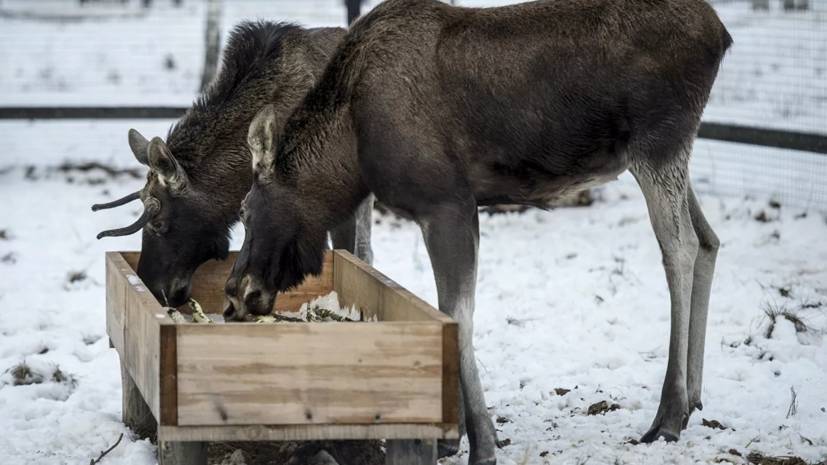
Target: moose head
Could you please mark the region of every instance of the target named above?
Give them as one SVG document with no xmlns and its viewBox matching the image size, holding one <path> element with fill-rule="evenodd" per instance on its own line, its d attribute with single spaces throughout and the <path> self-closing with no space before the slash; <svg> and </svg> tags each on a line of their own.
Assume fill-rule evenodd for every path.
<svg viewBox="0 0 827 465">
<path fill-rule="evenodd" d="M 199 265 L 211 259 L 224 259 L 229 253 L 229 229 L 234 220 L 235 210 L 229 215 L 217 206 L 216 196 L 221 194 L 193 184 L 184 168 L 161 138 L 155 136 L 150 142 L 135 129 L 130 129 L 128 137 L 130 147 L 138 162 L 149 167 L 146 184 L 141 190 L 109 203 L 92 205 L 93 211 L 116 207 L 138 199 L 144 203 L 144 211 L 135 222 L 126 227 L 104 231 L 98 234 L 98 238 L 130 235 L 143 229 L 142 249 L 137 271 L 139 276 L 159 301 L 170 306 L 177 306 L 186 302 L 190 295 L 192 275 Z"/>
<path fill-rule="evenodd" d="M 264 315 L 271 312 L 278 292 L 286 290 L 301 283 L 306 274 L 320 274 L 326 245 L 326 231 L 329 227 L 321 212 L 309 210 L 303 202 L 297 184 L 299 180 L 277 174 L 275 156 L 284 117 L 266 106 L 254 119 L 249 128 L 247 144 L 251 152 L 254 177 L 252 186 L 241 205 L 240 218 L 245 228 L 244 242 L 225 286 L 225 291 L 228 303 L 224 313 L 225 318 L 241 320 L 248 314 Z"/>
</svg>

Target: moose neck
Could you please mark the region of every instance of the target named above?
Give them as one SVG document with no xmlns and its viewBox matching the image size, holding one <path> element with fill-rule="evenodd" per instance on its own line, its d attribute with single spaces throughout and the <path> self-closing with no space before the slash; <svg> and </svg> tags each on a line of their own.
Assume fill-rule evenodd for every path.
<svg viewBox="0 0 827 465">
<path fill-rule="evenodd" d="M 321 231 L 327 231 L 338 225 L 354 213 L 359 204 L 370 192 L 363 182 L 358 163 L 357 143 L 349 105 L 344 105 L 334 110 L 312 114 L 305 122 L 304 129 L 288 136 L 290 140 L 282 141 L 292 146 L 290 152 L 276 160 L 276 168 L 279 178 L 293 190 L 296 208 L 305 228 Z"/>
<path fill-rule="evenodd" d="M 251 157 L 247 145 L 247 134 L 250 123 L 257 112 L 267 103 L 273 105 L 279 114 L 289 115 L 301 101 L 307 90 L 312 86 L 315 76 L 309 69 L 290 67 L 291 63 L 297 62 L 305 66 L 294 54 L 299 54 L 291 50 L 292 54 L 285 53 L 278 62 L 272 64 L 272 73 L 280 79 L 255 79 L 233 95 L 232 100 L 224 106 L 202 105 L 192 110 L 171 132 L 170 138 L 184 146 L 182 153 L 189 154 L 190 158 L 182 161 L 188 170 L 211 206 L 230 229 L 238 220 L 238 207 L 252 184 Z M 221 114 L 225 109 L 229 107 L 229 114 Z"/>
</svg>

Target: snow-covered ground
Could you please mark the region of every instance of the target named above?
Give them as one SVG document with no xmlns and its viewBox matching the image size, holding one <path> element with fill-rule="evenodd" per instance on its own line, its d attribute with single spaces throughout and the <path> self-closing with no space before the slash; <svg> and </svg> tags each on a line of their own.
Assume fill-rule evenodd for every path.
<svg viewBox="0 0 827 465">
<path fill-rule="evenodd" d="M 705 211 L 722 241 L 710 310 L 703 411 L 696 413 L 678 444 L 633 445 L 655 415 L 666 358 L 669 317 L 667 288 L 641 194 L 628 176 L 606 187 L 593 207 L 483 217 L 475 338 L 488 401 L 502 438 L 512 442 L 498 453 L 503 464 L 644 464 L 745 463 L 727 451 L 799 456 L 812 463 L 827 459 L 827 182 L 827 157 L 699 140 L 691 167 L 701 192 L 751 192 L 752 198 L 702 195 Z M 0 465 L 87 463 L 125 432 L 125 439 L 102 464 L 152 465 L 156 449 L 147 441 L 137 441 L 120 421 L 120 382 L 117 356 L 108 346 L 104 324 L 103 251 L 140 249 L 139 236 L 95 241 L 98 230 L 129 223 L 139 212 L 138 204 L 92 215 L 88 205 L 136 190 L 143 182 L 130 176 L 56 169 L 64 162 L 98 161 L 123 167 L 136 167 L 126 144 L 126 129 L 134 126 L 147 135 L 164 135 L 171 121 L 0 121 Z M 190 0 L 180 10 L 161 0 L 147 13 L 134 6 L 98 5 L 86 8 L 79 20 L 75 0 L 0 0 L 0 105 L 189 105 L 199 85 L 203 48 L 203 3 Z M 827 132 L 827 12 L 824 0 L 816 0 L 816 11 L 803 13 L 768 12 L 755 14 L 744 1 L 715 3 L 736 42 L 726 58 L 706 116 L 708 120 Z M 420 231 L 412 223 L 379 216 L 373 233 L 377 268 L 432 303 L 437 299 Z M 315 26 L 344 25 L 344 10 L 340 0 L 225 0 L 223 31 L 244 17 L 279 19 Z M 621 407 L 604 415 L 586 415 L 588 406 L 602 400 Z M 480 6 L 514 3 L 508 0 L 460 0 L 458 4 Z M 702 426 L 703 418 L 724 424 L 724 431 Z M 467 454 L 446 464 L 464 464 Z M 556 388 L 572 390 L 559 396 Z"/>
<path fill-rule="evenodd" d="M 481 218 L 481 247 L 475 334 L 483 385 L 502 438 L 512 442 L 499 451 L 500 464 L 695 464 L 723 459 L 745 463 L 728 451 L 800 456 L 812 464 L 827 458 L 827 215 L 823 209 L 770 205 L 767 198 L 702 197 L 703 206 L 722 243 L 713 289 L 708 333 L 703 412 L 696 412 L 678 444 L 631 445 L 646 430 L 656 410 L 666 361 L 669 319 L 668 296 L 659 253 L 640 192 L 626 176 L 602 190 L 602 199 L 590 208 L 535 211 Z M 98 160 L 125 167 L 136 166 L 126 146 L 126 128 L 134 126 L 146 134 L 163 134 L 169 121 L 72 122 L 60 123 L 0 123 L 0 415 L 0 462 L 4 465 L 86 464 L 125 432 L 125 440 L 104 459 L 103 464 L 153 465 L 155 449 L 149 441 L 137 441 L 120 421 L 120 382 L 117 354 L 108 347 L 104 323 L 104 250 L 139 249 L 139 236 L 96 241 L 94 235 L 101 229 L 125 224 L 138 215 L 138 205 L 92 214 L 88 205 L 137 189 L 143 182 L 125 175 L 114 179 L 100 172 L 56 171 L 62 161 Z M 415 225 L 389 217 L 377 217 L 374 235 L 377 268 L 434 304 L 437 298 L 421 235 Z M 604 400 L 620 407 L 603 415 L 587 415 L 588 405 Z M 725 430 L 702 427 L 702 419 L 720 421 Z M 787 311 L 790 318 L 776 316 L 774 326 L 767 313 Z M 445 463 L 463 464 L 468 454 Z M 572 389 L 566 395 L 555 394 L 557 388 Z M 15 386 L 15 373 L 25 384 Z M 29 366 L 29 377 L 19 370 Z"/>
</svg>

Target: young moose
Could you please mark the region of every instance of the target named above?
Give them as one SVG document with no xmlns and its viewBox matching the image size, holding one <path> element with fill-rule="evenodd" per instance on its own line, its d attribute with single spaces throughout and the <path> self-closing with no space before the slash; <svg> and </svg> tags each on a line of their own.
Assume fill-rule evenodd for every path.
<svg viewBox="0 0 827 465">
<path fill-rule="evenodd" d="M 230 35 L 221 70 L 215 81 L 179 122 L 170 131 L 165 142 L 157 137 L 150 142 L 134 129 L 129 131 L 129 144 L 137 160 L 150 168 L 146 186 L 140 191 L 113 202 L 93 206 L 93 210 L 115 207 L 140 198 L 144 204 L 144 212 L 136 222 L 127 227 L 100 233 L 99 237 L 131 234 L 143 228 L 142 251 L 137 273 L 160 301 L 176 307 L 189 299 L 192 274 L 199 265 L 211 259 L 225 259 L 229 248 L 229 229 L 237 222 L 239 206 L 252 181 L 249 151 L 245 143 L 250 122 L 259 110 L 266 105 L 272 118 L 286 118 L 322 73 L 326 63 L 345 31 L 339 28 L 305 29 L 293 25 L 259 22 L 241 24 Z M 371 199 L 366 206 L 339 225 L 331 226 L 334 245 L 351 250 L 367 261 L 371 260 L 369 240 Z M 356 217 L 361 227 L 357 249 Z"/>
<path fill-rule="evenodd" d="M 677 440 L 693 410 L 701 407 L 701 384 L 707 307 L 718 241 L 702 213 L 689 181 L 687 164 L 702 112 L 731 38 L 711 7 L 704 0 L 551 0 L 490 9 L 455 8 L 434 0 L 388 0 L 357 22 L 340 45 L 321 78 L 287 122 L 281 138 L 276 137 L 278 122 L 266 122 L 250 130 L 256 178 L 240 212 L 247 231 L 244 244 L 225 289 L 237 313 L 269 313 L 277 291 L 287 289 L 321 268 L 325 230 L 338 222 L 371 192 L 385 204 L 420 224 L 434 270 L 440 309 L 459 321 L 460 363 L 465 426 L 470 437 L 470 464 L 495 464 L 495 429 L 486 410 L 472 343 L 478 238 L 477 206 L 499 203 L 543 204 L 562 194 L 608 181 L 628 169 L 641 186 L 661 251 L 671 298 L 671 329 L 668 360 L 659 409 L 643 441 Z"/>
</svg>

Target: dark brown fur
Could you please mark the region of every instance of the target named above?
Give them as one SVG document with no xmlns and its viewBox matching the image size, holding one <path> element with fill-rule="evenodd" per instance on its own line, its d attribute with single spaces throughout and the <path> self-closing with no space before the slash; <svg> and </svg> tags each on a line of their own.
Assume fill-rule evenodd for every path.
<svg viewBox="0 0 827 465">
<path fill-rule="evenodd" d="M 693 196 L 687 192 L 687 166 L 691 145 L 721 61 L 732 40 L 712 8 L 702 0 L 548 0 L 490 9 L 456 8 L 434 0 L 389 0 L 358 21 L 344 39 L 320 80 L 289 119 L 275 151 L 255 155 L 261 160 L 243 209 L 248 234 L 227 285 L 227 296 L 240 313 L 269 313 L 277 293 L 320 271 L 325 231 L 342 220 L 371 191 L 384 204 L 420 223 L 434 270 L 441 309 L 459 321 L 463 402 L 471 449 L 469 463 L 479 465 L 495 463 L 495 430 L 487 413 L 471 344 L 478 235 L 477 206 L 501 203 L 543 204 L 561 195 L 605 182 L 628 169 L 640 180 L 664 254 L 674 311 L 682 331 L 673 331 L 667 380 L 658 414 L 645 440 L 674 439 L 700 398 L 688 399 L 685 368 L 687 339 L 683 317 L 688 311 L 686 288 L 678 280 L 691 279 L 700 233 L 706 240 L 715 236 L 699 220 L 690 225 L 689 209 L 700 214 Z M 697 303 L 691 305 L 705 316 L 692 318 L 695 325 L 705 325 L 706 294 L 715 257 L 704 257 Z M 691 370 L 698 370 L 697 336 L 691 350 Z M 699 384 L 692 384 L 693 396 L 700 396 Z"/>
<path fill-rule="evenodd" d="M 288 200 L 270 218 L 299 216 L 301 234 L 285 242 L 294 249 L 312 251 L 322 244 L 319 232 L 342 220 L 371 190 L 385 204 L 416 219 L 437 204 L 464 194 L 479 204 L 512 203 L 540 204 L 559 195 L 612 179 L 634 163 L 660 164 L 695 132 L 723 55 L 732 40 L 712 9 L 702 0 L 553 0 L 486 9 L 455 8 L 433 0 L 389 0 L 358 21 L 336 51 L 322 78 L 287 122 L 272 167 L 278 184 L 267 188 Z M 319 271 L 320 252 L 302 261 L 309 266 L 278 280 L 281 288 L 301 282 L 304 272 Z"/>
<path fill-rule="evenodd" d="M 286 118 L 319 77 L 344 30 L 335 28 L 306 30 L 294 25 L 259 22 L 241 24 L 231 33 L 221 69 L 216 79 L 180 121 L 170 129 L 166 142 L 167 149 L 186 173 L 187 182 L 183 190 L 178 191 L 162 184 L 158 169 L 150 170 L 142 196 L 158 198 L 161 212 L 144 227 L 141 259 L 138 268 L 139 275 L 160 300 L 166 299 L 170 305 L 179 305 L 188 297 L 191 275 L 200 264 L 210 259 L 221 259 L 227 256 L 229 229 L 238 221 L 238 208 L 251 183 L 251 160 L 246 141 L 250 121 L 266 104 L 272 104 L 276 112 Z"/>
</svg>

